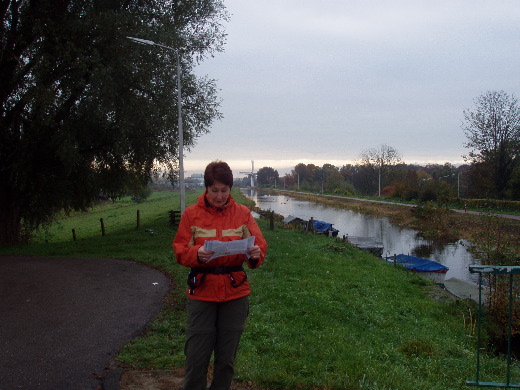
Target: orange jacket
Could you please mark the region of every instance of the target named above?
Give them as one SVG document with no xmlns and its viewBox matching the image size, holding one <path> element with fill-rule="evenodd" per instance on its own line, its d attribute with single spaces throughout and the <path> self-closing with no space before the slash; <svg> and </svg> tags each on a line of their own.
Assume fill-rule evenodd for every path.
<svg viewBox="0 0 520 390">
<path fill-rule="evenodd" d="M 252 269 L 259 267 L 263 262 L 267 248 L 267 244 L 256 222 L 248 208 L 235 202 L 230 194 L 227 204 L 221 208 L 215 208 L 206 201 L 205 193 L 198 198 L 197 203 L 186 208 L 181 218 L 177 233 L 172 244 L 177 262 L 182 265 L 191 268 L 214 267 L 233 267 L 240 266 L 247 261 L 247 266 Z M 250 295 L 250 287 L 245 271 L 235 271 L 236 272 L 214 274 L 210 273 L 190 273 L 191 279 L 195 278 L 196 288 L 187 287 L 188 298 L 206 301 L 222 302 Z M 244 254 L 232 255 L 217 257 L 207 263 L 199 263 L 197 255 L 198 249 L 208 240 L 232 241 L 250 237 L 255 235 L 255 244 L 261 248 L 261 254 L 258 260 L 248 260 Z"/>
</svg>

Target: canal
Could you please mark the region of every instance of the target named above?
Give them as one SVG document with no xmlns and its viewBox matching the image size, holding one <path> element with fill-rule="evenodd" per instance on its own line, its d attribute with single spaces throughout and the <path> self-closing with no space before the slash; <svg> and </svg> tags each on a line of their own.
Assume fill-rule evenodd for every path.
<svg viewBox="0 0 520 390">
<path fill-rule="evenodd" d="M 404 254 L 416 256 L 435 261 L 449 267 L 445 280 L 453 278 L 477 284 L 477 275 L 469 273 L 468 265 L 480 263 L 467 250 L 469 243 L 465 240 L 458 240 L 454 242 L 427 240 L 419 236 L 417 231 L 410 229 L 402 228 L 392 224 L 388 219 L 364 214 L 346 209 L 332 207 L 314 202 L 296 199 L 284 194 L 269 194 L 249 188 L 245 188 L 240 190 L 248 197 L 255 201 L 257 206 L 263 210 L 270 210 L 285 217 L 290 215 L 306 220 L 311 218 L 331 223 L 339 232 L 339 238 L 344 235 L 375 238 L 383 242 L 383 256 L 392 256 L 396 254 Z"/>
</svg>

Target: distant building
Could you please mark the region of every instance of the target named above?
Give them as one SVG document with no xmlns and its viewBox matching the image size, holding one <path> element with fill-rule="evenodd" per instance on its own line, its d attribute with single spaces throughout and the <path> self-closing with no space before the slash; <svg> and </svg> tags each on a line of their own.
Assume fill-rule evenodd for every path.
<svg viewBox="0 0 520 390">
<path fill-rule="evenodd" d="M 185 179 L 185 185 L 188 187 L 193 188 L 204 187 L 204 175 L 202 174 L 193 174 L 189 177 Z"/>
</svg>

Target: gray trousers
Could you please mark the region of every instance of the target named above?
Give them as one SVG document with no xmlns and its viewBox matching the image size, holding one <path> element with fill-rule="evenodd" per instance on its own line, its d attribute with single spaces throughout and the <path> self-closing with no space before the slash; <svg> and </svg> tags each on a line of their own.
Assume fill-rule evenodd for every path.
<svg viewBox="0 0 520 390">
<path fill-rule="evenodd" d="M 186 360 L 184 384 L 184 390 L 205 390 L 207 386 L 207 373 L 212 353 L 214 353 L 214 368 L 213 379 L 210 390 L 226 390 L 230 388 L 234 372 L 234 362 L 249 309 L 249 301 L 248 296 L 225 302 L 209 302 L 189 299 L 187 311 L 188 315 L 186 330 L 186 341 L 185 348 Z"/>
</svg>

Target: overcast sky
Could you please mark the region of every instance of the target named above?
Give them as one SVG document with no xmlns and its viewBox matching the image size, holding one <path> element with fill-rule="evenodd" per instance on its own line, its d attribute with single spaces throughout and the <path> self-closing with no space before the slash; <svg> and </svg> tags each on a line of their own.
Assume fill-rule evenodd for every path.
<svg viewBox="0 0 520 390">
<path fill-rule="evenodd" d="M 475 98 L 490 90 L 502 90 L 520 99 L 520 3 L 516 0 L 400 0 L 387 1 L 317 0 L 224 0 L 232 19 L 225 25 L 228 36 L 225 51 L 197 66 L 197 72 L 217 80 L 223 102 L 221 108 L 224 118 L 213 125 L 210 133 L 201 137 L 191 152 L 187 152 L 184 162 L 187 175 L 202 170 L 209 161 L 217 159 L 227 161 L 237 177 L 240 171 L 251 171 L 251 160 L 255 160 L 255 171 L 264 166 L 274 167 L 282 175 L 300 162 L 320 165 L 330 163 L 340 167 L 357 159 L 363 150 L 387 144 L 397 149 L 407 163 L 461 163 L 466 138 L 461 128 L 464 109 L 473 108 Z"/>
</svg>

